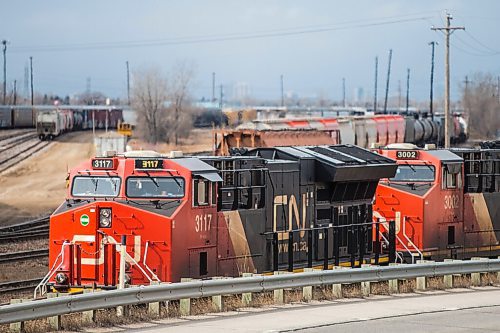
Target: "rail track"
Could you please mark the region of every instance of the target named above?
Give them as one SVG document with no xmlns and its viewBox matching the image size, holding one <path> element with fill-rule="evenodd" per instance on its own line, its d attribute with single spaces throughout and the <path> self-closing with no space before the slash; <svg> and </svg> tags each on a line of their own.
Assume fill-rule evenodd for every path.
<svg viewBox="0 0 500 333">
<path fill-rule="evenodd" d="M 0 242 L 4 242 L 20 240 L 37 239 L 44 238 L 48 237 L 49 229 L 49 216 L 37 219 L 28 221 L 13 225 L 2 227 L 0 229 Z"/>
<path fill-rule="evenodd" d="M 5 263 L 18 262 L 18 261 L 34 259 L 46 257 L 48 256 L 49 250 L 47 249 L 41 249 L 37 250 L 33 250 L 14 252 L 2 254 L 0 254 L 0 264 Z"/>
<path fill-rule="evenodd" d="M 37 279 L 33 279 L 14 281 L 4 282 L 0 283 L 0 293 L 15 292 L 23 291 L 32 289 L 36 287 L 40 282 L 42 278 L 35 278 Z"/>
<path fill-rule="evenodd" d="M 8 169 L 49 145 L 51 142 L 40 141 L 37 137 L 36 132 L 32 131 L 26 132 L 14 132 L 0 137 L 0 173 Z"/>
</svg>

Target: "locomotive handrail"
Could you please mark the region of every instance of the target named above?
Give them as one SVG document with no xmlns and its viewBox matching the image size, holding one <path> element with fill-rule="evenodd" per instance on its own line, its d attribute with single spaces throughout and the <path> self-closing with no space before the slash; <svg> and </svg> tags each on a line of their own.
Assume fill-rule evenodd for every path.
<svg viewBox="0 0 500 333">
<path fill-rule="evenodd" d="M 40 296 L 41 296 L 46 293 L 46 286 L 48 281 L 53 274 L 63 265 L 64 261 L 64 248 L 70 244 L 69 242 L 64 242 L 61 247 L 61 251 L 60 252 L 54 261 L 53 265 L 49 271 L 42 279 L 35 289 L 33 298 L 35 299 L 38 291 L 40 290 Z M 59 258 L 61 258 L 61 263 L 56 267 Z"/>
<path fill-rule="evenodd" d="M 261 235 L 271 235 L 275 233 L 281 233 L 296 232 L 312 230 L 323 230 L 333 228 L 340 228 L 358 226 L 372 226 L 376 224 L 380 224 L 384 222 L 365 222 L 363 223 L 351 224 L 335 225 L 331 225 L 318 227 L 306 228 L 301 228 L 289 230 L 283 230 L 269 231 L 261 233 Z"/>
<path fill-rule="evenodd" d="M 200 280 L 188 282 L 132 287 L 123 289 L 59 297 L 25 302 L 0 306 L 0 324 L 12 323 L 78 312 L 122 306 L 183 299 L 258 292 L 263 292 L 287 288 L 297 288 L 309 286 L 325 286 L 335 284 L 350 284 L 364 282 L 377 282 L 391 280 L 463 274 L 496 272 L 500 272 L 500 259 L 485 259 L 481 260 L 437 262 L 425 262 L 418 264 L 405 264 L 381 267 L 377 266 L 365 267 L 357 269 L 342 269 L 302 272 L 301 273 L 244 277 L 229 279 Z"/>
</svg>

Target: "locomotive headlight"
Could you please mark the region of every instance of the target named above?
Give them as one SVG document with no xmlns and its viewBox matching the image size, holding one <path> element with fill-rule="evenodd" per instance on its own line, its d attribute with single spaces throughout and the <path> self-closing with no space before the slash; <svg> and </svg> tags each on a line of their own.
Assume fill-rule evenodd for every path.
<svg viewBox="0 0 500 333">
<path fill-rule="evenodd" d="M 102 208 L 100 209 L 99 218 L 99 223 L 100 227 L 102 227 L 106 228 L 111 226 L 112 213 L 111 208 Z"/>
<path fill-rule="evenodd" d="M 58 273 L 55 278 L 56 282 L 60 285 L 67 284 L 68 280 L 68 276 L 64 273 Z"/>
</svg>

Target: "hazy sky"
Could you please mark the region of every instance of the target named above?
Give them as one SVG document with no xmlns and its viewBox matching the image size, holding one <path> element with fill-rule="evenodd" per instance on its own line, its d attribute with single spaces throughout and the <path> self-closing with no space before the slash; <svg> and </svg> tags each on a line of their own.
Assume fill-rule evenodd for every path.
<svg viewBox="0 0 500 333">
<path fill-rule="evenodd" d="M 456 31 L 451 38 L 452 99 L 458 97 L 458 87 L 465 77 L 479 71 L 500 75 L 500 1 L 491 0 L 461 1 L 396 1 L 392 0 L 340 1 L 128 1 L 12 1 L 2 0 L 0 19 L 0 38 L 9 40 L 7 52 L 7 78 L 9 86 L 17 78 L 20 91 L 24 90 L 24 72 L 29 56 L 33 56 L 35 91 L 63 95 L 83 92 L 86 88 L 87 77 L 91 77 L 91 88 L 114 97 L 126 97 L 126 60 L 130 62 L 131 70 L 156 65 L 167 71 L 179 60 L 186 59 L 196 64 L 196 97 L 211 97 L 211 74 L 217 72 L 217 84 L 248 83 L 253 96 L 261 98 L 280 98 L 280 73 L 285 76 L 285 91 L 293 91 L 303 96 L 322 95 L 339 101 L 342 97 L 342 77 L 346 78 L 348 99 L 356 87 L 362 87 L 366 94 L 373 94 L 375 56 L 379 56 L 379 97 L 384 94 L 389 49 L 393 49 L 390 95 L 398 96 L 398 79 L 405 91 L 407 67 L 411 69 L 411 97 L 424 100 L 428 97 L 431 50 L 428 41 L 439 41 L 436 51 L 436 96 L 442 95 L 444 78 L 444 39 L 442 33 L 431 31 L 430 26 L 444 26 L 446 9 L 454 16 L 453 25 L 466 27 L 466 31 Z"/>
</svg>

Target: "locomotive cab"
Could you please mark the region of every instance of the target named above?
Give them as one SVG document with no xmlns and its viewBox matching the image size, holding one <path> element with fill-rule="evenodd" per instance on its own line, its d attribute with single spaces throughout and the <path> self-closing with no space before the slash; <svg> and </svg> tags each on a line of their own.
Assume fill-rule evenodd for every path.
<svg viewBox="0 0 500 333">
<path fill-rule="evenodd" d="M 409 261 L 426 257 L 437 258 L 447 256 L 452 252 L 462 246 L 461 241 L 463 237 L 463 159 L 447 150 L 425 149 L 420 149 L 410 144 L 394 144 L 378 150 L 381 155 L 396 159 L 398 168 L 394 177 L 382 180 L 377 189 L 374 207 L 374 218 L 380 221 L 396 220 L 397 251 Z"/>
<path fill-rule="evenodd" d="M 177 281 L 183 276 L 188 276 L 189 272 L 184 272 L 189 263 L 184 255 L 172 256 L 172 252 L 188 253 L 188 244 L 208 249 L 215 246 L 215 219 L 216 209 L 215 194 L 217 183 L 221 179 L 214 168 L 194 158 L 167 158 L 155 152 L 130 152 L 120 156 L 111 156 L 103 158 L 95 158 L 70 171 L 67 200 L 52 214 L 50 225 L 50 265 L 52 269 L 48 276 L 50 283 L 56 290 L 73 291 L 82 288 L 116 288 L 119 283 L 120 259 L 124 255 L 125 263 L 124 282 L 128 284 L 148 284 L 152 282 Z M 200 276 L 216 273 L 207 267 L 215 262 L 215 250 L 209 257 L 206 250 L 203 256 Z M 189 225 L 191 220 L 196 221 L 197 233 L 193 237 Z"/>
</svg>

